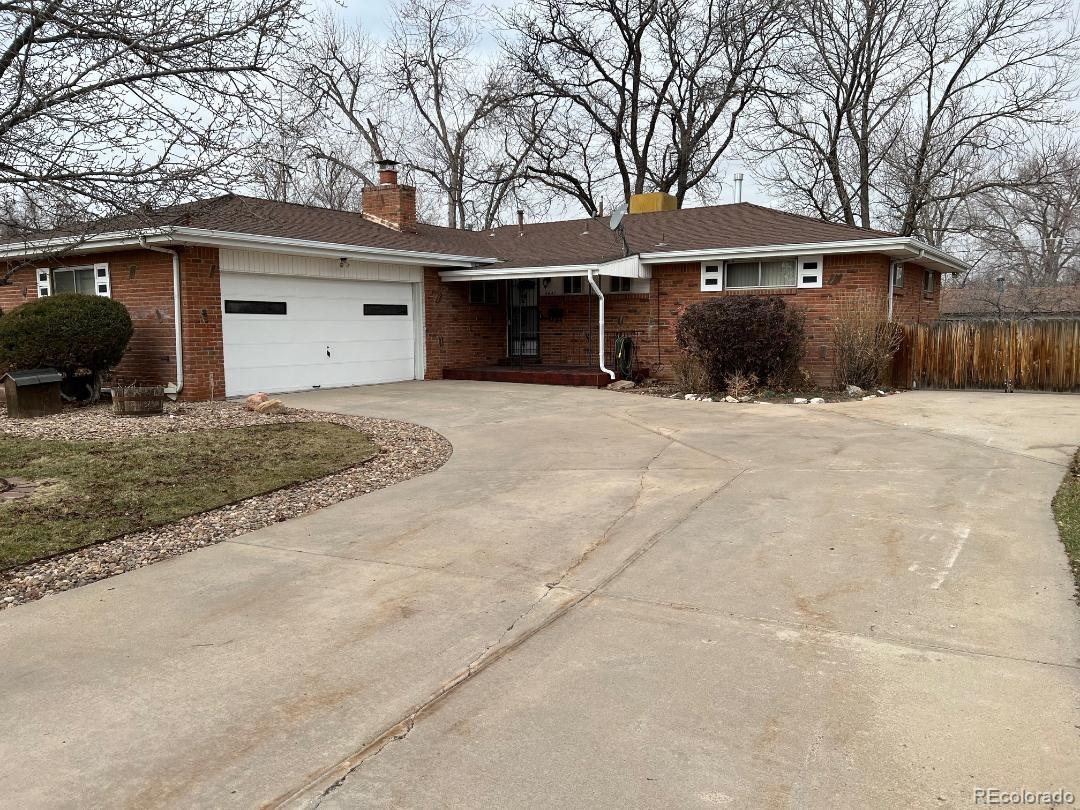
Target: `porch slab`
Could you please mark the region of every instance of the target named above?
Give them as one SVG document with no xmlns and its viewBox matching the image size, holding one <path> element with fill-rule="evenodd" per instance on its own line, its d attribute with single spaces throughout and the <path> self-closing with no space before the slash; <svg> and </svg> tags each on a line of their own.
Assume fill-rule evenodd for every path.
<svg viewBox="0 0 1080 810">
<path fill-rule="evenodd" d="M 575 366 L 556 366 L 540 365 L 520 367 L 494 365 L 443 369 L 443 378 L 449 380 L 463 380 L 571 386 L 602 388 L 613 382 L 608 375 L 594 368 Z"/>
</svg>

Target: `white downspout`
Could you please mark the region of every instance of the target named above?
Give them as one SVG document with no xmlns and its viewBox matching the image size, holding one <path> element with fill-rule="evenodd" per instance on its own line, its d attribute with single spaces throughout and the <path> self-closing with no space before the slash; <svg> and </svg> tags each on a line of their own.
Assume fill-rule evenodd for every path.
<svg viewBox="0 0 1080 810">
<path fill-rule="evenodd" d="M 176 374 L 178 379 L 165 388 L 165 393 L 171 395 L 179 394 L 183 388 L 184 383 L 181 294 L 180 289 L 180 257 L 178 251 L 171 249 L 150 245 L 146 242 L 145 237 L 140 237 L 140 243 L 143 248 L 152 251 L 172 255 L 175 339 Z"/>
<path fill-rule="evenodd" d="M 593 269 L 587 269 L 588 282 L 591 287 L 598 297 L 599 303 L 599 366 L 601 371 L 609 375 L 613 381 L 616 377 L 615 372 L 607 368 L 605 364 L 605 298 L 593 275 Z"/>
</svg>

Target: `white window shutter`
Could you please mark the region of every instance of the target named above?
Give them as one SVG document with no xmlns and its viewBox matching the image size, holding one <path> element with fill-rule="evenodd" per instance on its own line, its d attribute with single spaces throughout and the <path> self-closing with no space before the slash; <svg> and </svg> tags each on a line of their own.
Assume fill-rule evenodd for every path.
<svg viewBox="0 0 1080 810">
<path fill-rule="evenodd" d="M 703 291 L 721 291 L 723 288 L 723 261 L 701 263 L 701 278 L 700 289 Z"/>
<path fill-rule="evenodd" d="M 815 255 L 806 255 L 798 257 L 797 265 L 798 271 L 797 288 L 820 288 L 823 284 L 823 255 L 817 254 Z"/>
<path fill-rule="evenodd" d="M 111 297 L 111 284 L 108 263 L 99 263 L 94 265 L 94 274 L 95 294 L 104 297 Z"/>
<path fill-rule="evenodd" d="M 37 294 L 39 298 L 51 296 L 51 271 L 47 268 L 38 268 L 36 271 L 36 278 Z"/>
</svg>

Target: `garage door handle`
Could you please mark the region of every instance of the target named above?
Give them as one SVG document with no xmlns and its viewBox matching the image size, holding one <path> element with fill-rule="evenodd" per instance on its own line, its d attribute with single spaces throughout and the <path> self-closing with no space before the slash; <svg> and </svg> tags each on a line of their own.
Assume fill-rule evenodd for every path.
<svg viewBox="0 0 1080 810">
<path fill-rule="evenodd" d="M 326 355 L 329 359 L 331 357 L 331 353 L 330 348 L 328 345 L 326 348 Z"/>
</svg>

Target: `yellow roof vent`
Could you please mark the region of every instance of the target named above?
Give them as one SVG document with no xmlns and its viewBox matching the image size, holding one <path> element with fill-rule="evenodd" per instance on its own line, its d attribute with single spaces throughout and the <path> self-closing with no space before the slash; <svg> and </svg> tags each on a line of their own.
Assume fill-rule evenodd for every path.
<svg viewBox="0 0 1080 810">
<path fill-rule="evenodd" d="M 677 201 L 674 196 L 663 192 L 652 192 L 654 193 L 636 194 L 631 196 L 629 202 L 629 214 L 651 213 L 666 211 L 673 211 L 677 209 Z"/>
</svg>

